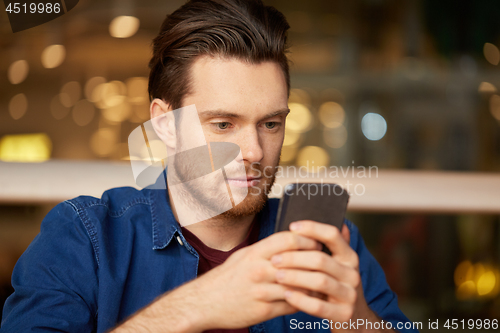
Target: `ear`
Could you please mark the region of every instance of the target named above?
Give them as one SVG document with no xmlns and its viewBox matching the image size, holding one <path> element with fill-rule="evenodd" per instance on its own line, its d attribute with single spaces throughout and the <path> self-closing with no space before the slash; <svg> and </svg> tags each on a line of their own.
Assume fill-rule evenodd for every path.
<svg viewBox="0 0 500 333">
<path fill-rule="evenodd" d="M 174 114 L 170 105 L 160 99 L 157 98 L 152 101 L 150 105 L 150 109 L 151 123 L 157 135 L 163 142 L 166 146 L 168 156 L 175 154 L 176 146 L 176 134 L 175 121 Z"/>
</svg>

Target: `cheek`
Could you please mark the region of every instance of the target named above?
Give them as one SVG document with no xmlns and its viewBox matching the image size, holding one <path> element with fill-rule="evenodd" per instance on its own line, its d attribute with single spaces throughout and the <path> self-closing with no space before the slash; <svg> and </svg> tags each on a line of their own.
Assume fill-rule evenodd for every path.
<svg viewBox="0 0 500 333">
<path fill-rule="evenodd" d="M 280 155 L 284 137 L 284 135 L 274 135 L 272 136 L 268 136 L 264 138 L 262 142 L 264 153 L 264 160 L 267 161 L 262 163 L 268 165 L 273 165 L 277 164 Z"/>
</svg>

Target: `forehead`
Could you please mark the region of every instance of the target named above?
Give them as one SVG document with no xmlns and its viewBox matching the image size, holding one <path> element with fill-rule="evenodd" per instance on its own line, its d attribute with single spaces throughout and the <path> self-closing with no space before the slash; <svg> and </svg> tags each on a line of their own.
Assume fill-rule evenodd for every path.
<svg viewBox="0 0 500 333">
<path fill-rule="evenodd" d="M 190 72 L 190 93 L 185 96 L 183 105 L 195 104 L 198 111 L 209 110 L 224 110 L 239 114 L 253 115 L 257 116 L 281 109 L 287 108 L 287 88 L 285 76 L 280 66 L 275 62 L 264 62 L 257 64 L 252 64 L 238 59 L 203 56 L 197 58 L 192 65 Z"/>
</svg>

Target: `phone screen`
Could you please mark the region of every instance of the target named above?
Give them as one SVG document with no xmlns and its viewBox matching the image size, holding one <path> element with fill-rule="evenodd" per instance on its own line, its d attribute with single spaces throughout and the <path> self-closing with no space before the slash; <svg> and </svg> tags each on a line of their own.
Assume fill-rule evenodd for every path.
<svg viewBox="0 0 500 333">
<path fill-rule="evenodd" d="M 339 185 L 335 184 L 315 183 L 294 183 L 286 186 L 283 197 L 280 202 L 275 229 L 276 232 L 289 230 L 290 223 L 301 220 L 310 220 L 333 225 L 341 229 L 342 227 L 349 198 L 348 192 Z M 331 254 L 325 246 L 323 249 L 326 253 Z"/>
</svg>

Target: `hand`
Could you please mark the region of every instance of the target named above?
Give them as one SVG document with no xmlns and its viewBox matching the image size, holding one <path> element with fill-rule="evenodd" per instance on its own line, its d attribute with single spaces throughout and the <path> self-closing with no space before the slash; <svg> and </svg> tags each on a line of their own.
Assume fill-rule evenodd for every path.
<svg viewBox="0 0 500 333">
<path fill-rule="evenodd" d="M 355 316 L 363 317 L 366 313 L 371 311 L 368 307 L 364 298 L 359 271 L 359 259 L 357 254 L 349 245 L 350 234 L 347 226 L 343 226 L 342 232 L 337 228 L 327 224 L 311 221 L 302 221 L 291 224 L 290 229 L 298 235 L 305 236 L 324 243 L 332 253 L 332 257 L 320 251 L 290 251 L 275 255 L 271 259 L 277 269 L 277 281 L 284 286 L 300 288 L 317 292 L 326 295 L 323 299 L 311 296 L 299 291 L 287 290 L 286 299 L 288 303 L 297 309 L 317 317 L 341 322 L 348 321 Z"/>
<path fill-rule="evenodd" d="M 224 263 L 208 272 L 199 278 L 171 293 L 174 297 L 177 292 L 178 297 L 193 304 L 192 317 L 197 324 L 193 331 L 201 331 L 216 328 L 238 328 L 247 327 L 275 317 L 293 313 L 298 310 L 290 303 L 285 301 L 285 291 L 290 288 L 276 282 L 276 274 L 277 270 L 269 260 L 273 255 L 286 251 L 311 251 L 321 249 L 320 244 L 311 238 L 302 236 L 291 232 L 282 232 L 266 238 L 252 245 L 235 252 Z"/>
</svg>

